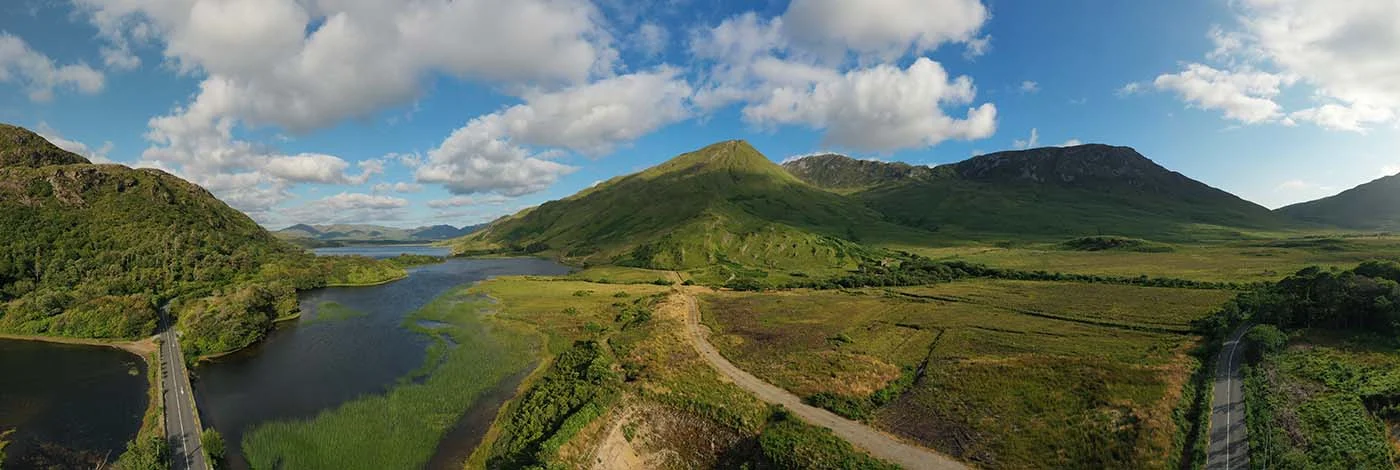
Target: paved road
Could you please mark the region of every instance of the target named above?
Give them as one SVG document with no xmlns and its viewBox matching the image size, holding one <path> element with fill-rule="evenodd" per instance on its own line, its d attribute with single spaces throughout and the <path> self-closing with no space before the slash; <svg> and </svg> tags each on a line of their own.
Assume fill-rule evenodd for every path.
<svg viewBox="0 0 1400 470">
<path fill-rule="evenodd" d="M 163 330 L 160 335 L 162 340 L 160 353 L 162 366 L 162 390 L 164 395 L 166 435 L 170 445 L 171 464 L 173 470 L 209 470 L 200 443 L 200 429 L 195 417 L 194 398 L 176 334 L 167 311 L 162 309 Z"/>
<path fill-rule="evenodd" d="M 728 377 L 737 385 L 753 393 L 764 402 L 781 405 L 805 422 L 832 430 L 837 435 L 874 456 L 912 470 L 966 469 L 966 465 L 927 449 L 905 443 L 891 436 L 863 424 L 839 416 L 826 410 L 807 405 L 797 396 L 757 378 L 734 365 L 726 359 L 708 342 L 707 335 L 700 323 L 700 313 L 696 299 L 682 290 L 681 295 L 689 311 L 686 322 L 688 334 L 697 350 L 717 371 Z"/>
<path fill-rule="evenodd" d="M 1243 381 L 1240 371 L 1240 365 L 1243 355 L 1241 339 L 1251 325 L 1244 325 L 1237 329 L 1226 341 L 1220 353 L 1214 386 L 1207 466 L 1207 470 L 1249 469 L 1248 444 L 1243 391 Z"/>
</svg>

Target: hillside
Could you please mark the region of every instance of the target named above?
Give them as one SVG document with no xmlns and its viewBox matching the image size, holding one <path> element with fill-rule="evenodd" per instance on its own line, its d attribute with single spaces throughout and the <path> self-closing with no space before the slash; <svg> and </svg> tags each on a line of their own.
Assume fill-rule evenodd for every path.
<svg viewBox="0 0 1400 470">
<path fill-rule="evenodd" d="M 1326 224 L 1344 228 L 1368 230 L 1400 230 L 1400 174 L 1380 178 L 1326 198 L 1286 206 L 1276 210 L 1278 214 L 1309 222 Z"/>
<path fill-rule="evenodd" d="M 1253 203 L 1162 167 L 1131 148 L 1092 144 L 1069 147 L 1052 147 L 994 153 L 932 168 L 864 161 L 858 164 L 846 157 L 821 155 L 815 163 L 800 159 L 784 166 L 807 181 L 834 191 L 845 191 L 896 222 L 957 238 L 1001 237 L 1052 238 L 1105 234 L 1123 235 L 1160 240 L 1230 237 L 1247 230 L 1281 230 L 1294 224 Z M 850 182 L 862 182 L 864 186 L 852 192 Z"/>
<path fill-rule="evenodd" d="M 206 297 L 235 289 L 260 289 L 286 296 L 297 290 L 327 284 L 333 270 L 349 270 L 349 264 L 363 264 L 362 273 L 383 268 L 368 260 L 320 261 L 297 248 L 277 240 L 246 215 L 224 204 L 203 188 L 159 170 L 90 164 L 86 159 L 59 149 L 26 129 L 0 126 L 0 221 L 0 254 L 0 332 L 87 337 L 140 337 L 154 332 L 158 303 L 177 297 Z M 182 328 L 200 328 L 225 337 L 236 331 L 243 341 L 256 338 L 270 323 L 270 318 L 244 316 L 247 309 L 227 309 L 227 315 L 180 319 Z"/>
<path fill-rule="evenodd" d="M 881 215 L 848 198 L 809 185 L 789 174 L 744 141 L 727 141 L 690 152 L 642 172 L 613 179 L 561 200 L 553 201 L 494 222 L 483 231 L 455 242 L 457 252 L 505 251 L 550 254 L 581 263 L 604 263 L 668 269 L 711 268 L 733 272 L 747 267 L 794 269 L 853 266 L 866 249 L 854 242 L 881 241 L 920 236 L 919 232 L 885 222 Z"/>
<path fill-rule="evenodd" d="M 425 226 L 408 229 L 384 226 L 363 224 L 344 224 L 320 225 L 296 224 L 272 233 L 277 237 L 296 243 L 301 243 L 306 240 L 331 243 L 416 243 L 447 240 L 471 234 L 485 225 L 475 225 L 459 228 L 449 225 L 439 225 Z"/>
</svg>

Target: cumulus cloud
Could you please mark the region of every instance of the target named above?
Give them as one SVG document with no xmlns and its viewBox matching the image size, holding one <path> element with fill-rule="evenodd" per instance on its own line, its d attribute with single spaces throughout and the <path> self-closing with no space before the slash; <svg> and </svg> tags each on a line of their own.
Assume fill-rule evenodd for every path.
<svg viewBox="0 0 1400 470">
<path fill-rule="evenodd" d="M 82 63 L 59 65 L 49 57 L 31 48 L 22 38 L 0 31 L 0 83 L 13 83 L 24 88 L 27 92 L 30 100 L 40 102 L 51 100 L 56 88 L 71 88 L 81 93 L 92 94 L 100 92 L 104 88 L 105 79 L 102 73 Z"/>
<path fill-rule="evenodd" d="M 263 171 L 270 176 L 294 183 L 349 184 L 364 184 L 372 175 L 382 172 L 383 164 L 375 160 L 366 160 L 358 164 L 362 170 L 360 174 L 352 177 L 346 173 L 349 163 L 342 159 L 329 155 L 304 153 L 292 156 L 270 156 L 262 166 Z"/>
<path fill-rule="evenodd" d="M 1013 141 L 1013 148 L 1020 149 L 1025 149 L 1039 146 L 1038 128 L 1032 128 L 1029 135 L 1028 139 L 1017 139 Z"/>
<path fill-rule="evenodd" d="M 1025 94 L 1029 94 L 1039 92 L 1040 88 L 1038 83 L 1034 81 L 1026 80 L 1019 85 L 1019 89 L 1021 93 Z"/>
<path fill-rule="evenodd" d="M 648 57 L 655 57 L 660 55 L 667 49 L 670 36 L 667 30 L 662 26 L 655 23 L 647 22 L 639 26 L 637 30 L 632 36 L 632 41 L 636 49 Z"/>
<path fill-rule="evenodd" d="M 945 43 L 973 41 L 990 15 L 979 0 L 869 0 L 858 2 L 843 0 L 793 0 L 782 18 L 791 39 L 803 47 L 827 55 L 838 54 L 844 56 L 848 50 L 860 56 L 886 61 L 893 60 L 909 52 L 920 53 L 933 50 Z"/>
<path fill-rule="evenodd" d="M 802 124 L 825 130 L 824 143 L 866 150 L 891 150 L 935 145 L 949 139 L 976 139 L 991 136 L 996 130 L 996 107 L 990 103 L 968 108 L 964 118 L 950 117 L 942 111 L 943 107 L 968 105 L 975 99 L 975 89 L 969 77 L 951 78 L 939 63 L 921 57 L 904 70 L 890 64 L 855 70 L 804 86 L 780 86 L 773 89 L 762 100 L 745 107 L 743 113 L 745 120 L 760 125 L 785 124 Z"/>
<path fill-rule="evenodd" d="M 279 211 L 274 217 L 276 221 L 315 224 L 356 223 L 380 223 L 404 220 L 407 215 L 406 209 L 410 204 L 406 199 L 370 194 L 342 192 L 338 194 Z"/>
<path fill-rule="evenodd" d="M 1059 145 L 1061 147 L 1069 147 L 1074 146 L 1083 145 L 1083 142 L 1076 138 L 1072 138 Z"/>
<path fill-rule="evenodd" d="M 424 79 L 435 71 L 460 77 L 519 83 L 577 83 L 613 67 L 617 54 L 596 22 L 597 10 L 584 0 L 490 0 L 366 2 L 269 0 L 226 1 L 222 0 L 77 0 L 106 39 L 120 47 L 144 34 L 161 40 L 166 58 L 184 73 L 204 75 L 206 83 L 190 108 L 208 108 L 211 112 L 258 125 L 271 124 L 302 133 L 346 118 L 364 116 L 385 106 L 401 103 L 416 96 Z"/>
<path fill-rule="evenodd" d="M 1206 106 L 1202 95 L 1182 97 L 1198 106 L 1225 111 L 1226 117 L 1248 123 L 1267 122 L 1308 122 L 1327 129 L 1362 132 L 1373 125 L 1394 122 L 1400 114 L 1400 63 L 1394 59 L 1400 56 L 1400 3 L 1390 0 L 1361 0 L 1342 2 L 1326 0 L 1243 0 L 1238 3 L 1237 25 L 1234 29 L 1214 28 L 1208 34 L 1216 47 L 1205 54 L 1207 59 L 1222 64 L 1223 69 L 1208 74 L 1212 78 L 1194 84 L 1195 89 L 1213 91 L 1213 106 Z M 1311 88 L 1313 106 L 1285 112 L 1273 99 L 1279 85 L 1285 87 L 1301 83 Z M 1167 76 L 1199 76 L 1205 66 L 1190 63 L 1183 72 Z"/>
<path fill-rule="evenodd" d="M 663 67 L 658 70 L 618 76 L 553 92 L 530 92 L 525 94 L 525 103 L 474 119 L 453 133 L 437 148 L 429 152 L 427 160 L 415 171 L 418 182 L 441 184 L 455 194 L 493 192 L 516 196 L 543 190 L 577 168 L 550 160 L 556 152 L 530 150 L 537 147 L 559 148 L 588 153 L 605 153 L 618 143 L 633 140 L 666 125 L 689 116 L 688 101 L 692 90 L 673 68 Z"/>
<path fill-rule="evenodd" d="M 1203 109 L 1222 111 L 1227 118 L 1249 124 L 1280 120 L 1282 116 L 1281 106 L 1274 101 L 1283 86 L 1291 84 L 1294 80 L 1292 76 L 1249 70 L 1230 71 L 1216 69 L 1203 64 L 1191 63 L 1180 73 L 1159 75 L 1153 82 L 1157 89 L 1174 91 L 1185 101 Z"/>
</svg>

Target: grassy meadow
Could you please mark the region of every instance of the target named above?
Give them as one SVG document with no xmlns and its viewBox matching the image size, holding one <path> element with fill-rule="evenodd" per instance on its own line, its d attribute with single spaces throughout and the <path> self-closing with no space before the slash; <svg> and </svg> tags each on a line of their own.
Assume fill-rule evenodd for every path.
<svg viewBox="0 0 1400 470">
<path fill-rule="evenodd" d="M 714 332 L 713 342 L 727 357 L 748 371 L 801 396 L 839 404 L 869 399 L 878 404 L 858 415 L 874 425 L 984 468 L 1163 468 L 1175 465 L 1182 453 L 1182 423 L 1174 419 L 1184 405 L 1183 390 L 1200 363 L 1188 354 L 1198 341 L 1193 335 L 1169 332 L 1214 311 L 1234 293 L 1199 289 L 1175 289 L 1072 283 L 971 280 L 926 287 L 749 293 L 715 291 L 701 296 L 704 319 Z"/>
<path fill-rule="evenodd" d="M 891 246 L 940 261 L 959 260 L 990 265 L 1001 268 L 1085 274 L 1136 276 L 1144 274 L 1204 281 L 1248 282 L 1257 281 L 1275 281 L 1308 266 L 1351 267 L 1362 261 L 1379 258 L 1400 258 L 1400 236 L 1381 234 L 1339 236 L 1317 235 L 1301 239 L 1295 234 L 1259 234 L 1258 238 L 1172 244 L 1160 244 L 1169 249 L 1154 252 L 1116 249 L 1092 251 L 1070 249 L 1061 241 L 1038 241 L 1010 240 L 994 243 L 950 243 L 945 246 Z"/>
</svg>

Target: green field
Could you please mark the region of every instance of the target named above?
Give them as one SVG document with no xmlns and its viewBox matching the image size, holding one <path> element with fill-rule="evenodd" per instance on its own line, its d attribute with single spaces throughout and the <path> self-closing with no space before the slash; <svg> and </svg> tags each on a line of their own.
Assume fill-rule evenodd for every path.
<svg viewBox="0 0 1400 470">
<path fill-rule="evenodd" d="M 1092 468 L 1115 467 L 1164 468 L 1176 462 L 1182 451 L 1173 415 L 1182 402 L 1183 386 L 1199 364 L 1186 353 L 1197 343 L 1194 336 L 1163 331 L 1207 315 L 1234 294 L 1224 291 L 1153 288 L 1094 284 L 976 280 L 915 288 L 751 293 L 715 292 L 701 296 L 705 321 L 716 332 L 713 341 L 726 356 L 745 369 L 803 397 L 826 396 L 836 403 L 859 403 L 889 386 L 908 387 L 863 416 L 872 424 L 974 464 L 990 468 Z M 913 374 L 912 384 L 899 384 L 898 378 Z"/>
<path fill-rule="evenodd" d="M 1145 252 L 1118 250 L 1082 251 L 1065 249 L 1060 242 L 1045 243 L 1010 240 L 999 243 L 972 244 L 959 242 L 940 247 L 918 246 L 899 246 L 893 247 L 939 260 L 961 260 L 1003 268 L 1084 274 L 1101 274 L 1127 276 L 1149 275 L 1208 281 L 1275 281 L 1309 265 L 1351 267 L 1362 261 L 1379 258 L 1400 259 L 1400 237 L 1385 235 L 1303 238 L 1265 238 L 1245 240 L 1172 244 L 1170 252 Z"/>
<path fill-rule="evenodd" d="M 1285 351 L 1268 356 L 1246 370 L 1246 402 L 1248 410 L 1251 463 L 1257 468 L 1392 468 L 1400 466 L 1400 349 L 1388 338 L 1349 338 L 1314 331 L 1296 339 Z"/>
</svg>

